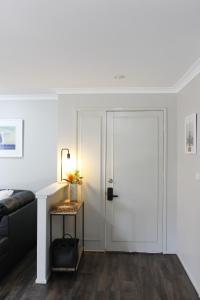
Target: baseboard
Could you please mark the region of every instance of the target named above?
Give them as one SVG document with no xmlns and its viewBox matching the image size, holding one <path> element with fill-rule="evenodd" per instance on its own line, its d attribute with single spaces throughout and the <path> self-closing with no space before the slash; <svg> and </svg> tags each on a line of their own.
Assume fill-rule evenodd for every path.
<svg viewBox="0 0 200 300">
<path fill-rule="evenodd" d="M 194 279 L 187 267 L 185 263 L 184 262 L 183 258 L 182 258 L 180 253 L 177 253 L 177 255 L 186 273 L 195 289 L 197 293 L 199 298 L 200 298 L 200 288 L 197 283 L 195 279 L 194 281 Z"/>
<path fill-rule="evenodd" d="M 100 253 L 98 252 L 103 253 L 107 252 L 105 251 L 107 250 L 90 250 L 86 249 L 83 251 L 87 253 L 88 252 L 95 252 L 93 253 L 97 252 Z"/>
<path fill-rule="evenodd" d="M 163 251 L 163 254 L 166 255 L 176 255 L 176 252 L 172 251 Z"/>
</svg>

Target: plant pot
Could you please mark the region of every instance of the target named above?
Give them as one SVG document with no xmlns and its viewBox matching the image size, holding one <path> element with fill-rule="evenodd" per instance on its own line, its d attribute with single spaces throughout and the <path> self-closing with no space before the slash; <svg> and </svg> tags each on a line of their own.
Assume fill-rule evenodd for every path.
<svg viewBox="0 0 200 300">
<path fill-rule="evenodd" d="M 78 201 L 78 191 L 77 184 L 73 183 L 75 184 L 70 184 L 69 189 L 69 195 L 70 201 Z"/>
</svg>

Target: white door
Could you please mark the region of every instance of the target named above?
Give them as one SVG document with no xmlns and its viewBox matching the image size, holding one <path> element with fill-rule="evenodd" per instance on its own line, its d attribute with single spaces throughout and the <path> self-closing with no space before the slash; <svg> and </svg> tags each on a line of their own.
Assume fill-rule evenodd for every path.
<svg viewBox="0 0 200 300">
<path fill-rule="evenodd" d="M 106 168 L 106 189 L 109 187 L 113 188 L 113 193 L 117 195 L 112 201 L 106 200 L 106 250 L 113 251 L 162 252 L 163 229 L 162 222 L 162 217 L 164 186 L 164 176 L 163 117 L 163 112 L 159 111 L 126 111 L 122 112 L 107 112 L 107 119 Z"/>
</svg>

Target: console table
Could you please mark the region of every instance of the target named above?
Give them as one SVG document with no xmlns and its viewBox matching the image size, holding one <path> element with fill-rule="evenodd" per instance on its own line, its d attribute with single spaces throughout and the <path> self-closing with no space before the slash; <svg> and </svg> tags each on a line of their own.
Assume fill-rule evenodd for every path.
<svg viewBox="0 0 200 300">
<path fill-rule="evenodd" d="M 74 236 L 76 239 L 77 235 L 77 217 L 79 213 L 80 210 L 82 210 L 82 245 L 79 245 L 79 255 L 76 267 L 74 268 L 67 268 L 61 267 L 63 268 L 58 268 L 52 267 L 52 271 L 63 271 L 67 272 L 77 271 L 80 260 L 84 252 L 84 202 L 82 201 L 75 201 L 65 200 L 65 201 L 52 208 L 50 212 L 50 243 L 52 244 L 53 240 L 52 233 L 52 220 L 53 216 L 57 216 L 62 217 L 62 236 L 64 239 L 65 235 L 65 218 L 68 217 L 73 217 L 74 219 Z"/>
</svg>

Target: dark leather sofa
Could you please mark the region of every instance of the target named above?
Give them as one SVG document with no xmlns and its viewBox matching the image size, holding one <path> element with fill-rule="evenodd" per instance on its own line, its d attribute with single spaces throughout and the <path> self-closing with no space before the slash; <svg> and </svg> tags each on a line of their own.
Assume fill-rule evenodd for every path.
<svg viewBox="0 0 200 300">
<path fill-rule="evenodd" d="M 28 191 L 21 191 L 17 190 L 19 191 L 14 191 L 13 195 L 7 199 L 1 200 L 0 205 L 0 278 L 8 272 L 14 264 L 16 264 L 30 249 L 34 247 L 36 243 L 37 227 L 37 204 L 35 196 L 32 192 Z"/>
</svg>

